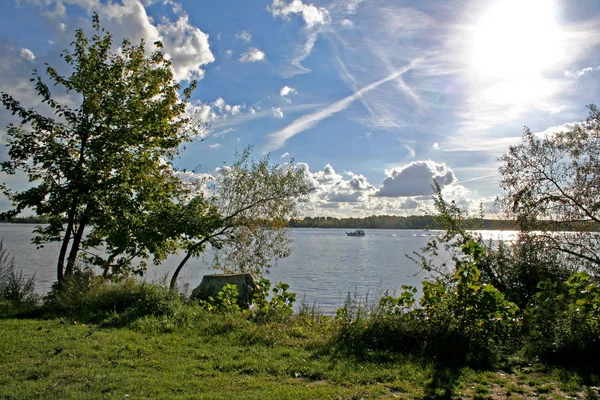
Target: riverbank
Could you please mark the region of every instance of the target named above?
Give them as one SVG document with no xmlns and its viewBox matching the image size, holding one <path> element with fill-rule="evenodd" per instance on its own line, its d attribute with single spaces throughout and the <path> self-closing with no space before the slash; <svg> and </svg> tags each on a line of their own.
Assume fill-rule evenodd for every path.
<svg viewBox="0 0 600 400">
<path fill-rule="evenodd" d="M 478 371 L 467 368 L 448 369 L 437 366 L 432 362 L 404 356 L 373 352 L 361 358 L 341 351 L 332 341 L 338 333 L 330 318 L 293 316 L 284 322 L 255 323 L 239 316 L 206 313 L 197 316 L 196 323 L 185 329 L 148 324 L 122 328 L 106 328 L 65 319 L 3 319 L 0 324 L 0 397 L 9 399 L 182 398 L 238 399 L 361 398 L 401 398 L 523 399 L 527 398 L 550 399 L 595 398 L 589 393 L 597 393 L 597 388 L 585 388 L 591 381 L 575 372 L 516 362 L 502 370 Z"/>
</svg>

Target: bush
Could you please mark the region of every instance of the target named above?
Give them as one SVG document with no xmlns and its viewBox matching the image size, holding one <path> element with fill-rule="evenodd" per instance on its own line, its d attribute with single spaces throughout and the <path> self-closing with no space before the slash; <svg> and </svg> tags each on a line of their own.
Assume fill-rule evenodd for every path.
<svg viewBox="0 0 600 400">
<path fill-rule="evenodd" d="M 530 355 L 539 357 L 545 361 L 573 366 L 598 369 L 598 359 L 600 355 L 600 285 L 587 272 L 580 272 L 572 275 L 568 280 L 561 282 L 544 281 L 539 286 L 539 290 L 534 300 L 525 311 L 525 326 L 528 332 L 526 340 L 526 352 Z"/>
<path fill-rule="evenodd" d="M 485 251 L 476 264 L 482 273 L 481 280 L 486 283 L 490 283 L 521 308 L 525 308 L 536 295 L 539 283 L 548 280 L 555 282 L 560 281 L 566 281 L 575 270 L 567 261 L 562 253 L 535 237 L 522 231 L 515 242 L 507 243 L 500 241 L 496 243 L 489 242 L 484 246 Z"/>
<path fill-rule="evenodd" d="M 140 318 L 148 316 L 164 316 L 173 315 L 183 304 L 182 300 L 179 295 L 158 284 L 141 282 L 131 277 L 120 282 L 111 282 L 94 275 L 90 269 L 78 269 L 71 278 L 65 280 L 60 288 L 54 287 L 46 299 L 45 306 L 46 311 L 54 315 L 68 317 L 76 320 L 118 326 L 126 325 Z"/>
<path fill-rule="evenodd" d="M 26 308 L 37 304 L 38 298 L 35 293 L 35 276 L 28 277 L 24 277 L 21 269 L 16 269 L 14 259 L 10 255 L 9 251 L 5 248 L 2 240 L 0 240 L 0 304 L 4 304 L 8 307 L 15 308 Z"/>
<path fill-rule="evenodd" d="M 376 307 L 369 312 L 347 306 L 337 311 L 337 318 L 341 323 L 339 342 L 355 351 L 362 352 L 374 350 L 395 351 L 429 357 L 441 363 L 460 365 L 466 363 L 475 366 L 489 366 L 495 364 L 505 346 L 509 344 L 519 326 L 518 307 L 506 299 L 503 294 L 491 285 L 480 282 L 480 273 L 476 265 L 484 250 L 477 243 L 471 241 L 463 246 L 465 257 L 452 278 L 424 281 L 420 307 L 414 308 L 416 289 L 406 285 L 400 297 L 384 296 Z"/>
</svg>

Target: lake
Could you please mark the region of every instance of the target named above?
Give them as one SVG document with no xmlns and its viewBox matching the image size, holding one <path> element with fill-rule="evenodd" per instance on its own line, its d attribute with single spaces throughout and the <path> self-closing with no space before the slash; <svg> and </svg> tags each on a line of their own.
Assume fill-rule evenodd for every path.
<svg viewBox="0 0 600 400">
<path fill-rule="evenodd" d="M 297 294 L 297 306 L 303 299 L 310 304 L 316 303 L 323 312 L 332 313 L 343 304 L 348 294 L 357 295 L 359 299 L 372 298 L 386 291 L 400 293 L 402 285 L 412 285 L 420 288 L 426 273 L 404 255 L 423 248 L 431 235 L 438 235 L 437 231 L 368 229 L 364 237 L 347 237 L 344 229 L 323 229 L 299 228 L 291 230 L 293 249 L 291 256 L 280 260 L 271 269 L 270 279 L 273 285 L 280 281 L 288 283 L 291 291 Z M 34 225 L 0 223 L 0 236 L 4 241 L 4 245 L 15 259 L 16 266 L 23 269 L 24 275 L 36 275 L 36 290 L 41 294 L 45 294 L 55 280 L 55 270 L 59 247 L 59 243 L 50 243 L 40 250 L 30 242 Z M 210 258 L 190 259 L 180 274 L 180 281 L 188 283 L 192 289 L 199 284 L 205 274 L 216 273 L 210 267 Z M 160 267 L 150 265 L 145 279 L 155 281 L 173 272 L 183 255 L 170 256 Z M 485 231 L 483 236 L 494 238 L 511 238 L 512 232 Z"/>
</svg>

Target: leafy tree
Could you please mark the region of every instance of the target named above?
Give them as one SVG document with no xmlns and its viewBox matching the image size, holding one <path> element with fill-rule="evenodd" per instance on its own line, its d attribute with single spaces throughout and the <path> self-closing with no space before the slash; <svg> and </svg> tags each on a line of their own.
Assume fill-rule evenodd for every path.
<svg viewBox="0 0 600 400">
<path fill-rule="evenodd" d="M 295 168 L 292 163 L 281 166 L 271 165 L 267 157 L 255 162 L 250 157 L 250 151 L 247 149 L 237 155 L 234 165 L 222 167 L 213 186 L 216 196 L 208 201 L 201 193 L 188 204 L 196 202 L 200 205 L 195 219 L 193 209 L 184 207 L 181 211 L 188 216 L 180 234 L 181 245 L 187 253 L 176 269 L 172 277 L 170 286 L 174 290 L 180 272 L 190 258 L 198 256 L 205 251 L 207 246 L 212 246 L 215 259 L 215 267 L 225 272 L 248 272 L 260 275 L 268 270 L 274 259 L 289 255 L 291 241 L 287 227 L 289 219 L 296 215 L 297 201 L 309 193 L 311 188 L 302 169 Z"/>
<path fill-rule="evenodd" d="M 182 199 L 187 191 L 172 169 L 171 162 L 181 149 L 181 145 L 201 132 L 205 126 L 193 123 L 185 116 L 186 104 L 195 86 L 195 81 L 180 94 L 181 86 L 173 80 L 170 61 L 163 56 L 161 42 L 154 43 L 156 49 L 147 56 L 144 41 L 134 46 L 127 40 L 123 41 L 118 52 L 112 50 L 112 35 L 101 28 L 98 16 L 92 18 L 95 33 L 90 40 L 80 28 L 70 48 L 60 54 L 71 71 L 70 75 L 62 75 L 50 65 L 45 69 L 52 82 L 78 98 L 82 102 L 76 109 L 56 98 L 36 70 L 31 81 L 42 101 L 55 115 L 48 117 L 33 109 L 26 109 L 11 94 L 1 93 L 2 104 L 21 120 L 20 125 L 8 125 L 9 160 L 1 164 L 2 171 L 9 174 L 24 172 L 34 185 L 25 191 L 13 191 L 3 185 L 4 191 L 15 207 L 7 214 L 15 215 L 27 208 L 33 209 L 37 215 L 47 217 L 49 225 L 37 228 L 34 243 L 61 242 L 57 266 L 57 282 L 72 274 L 79 254 L 94 247 L 103 247 L 105 258 L 95 255 L 88 258 L 108 270 L 122 271 L 131 267 L 134 257 L 149 258 L 151 253 L 160 259 L 174 249 L 177 244 L 167 235 L 155 234 L 151 226 L 157 213 Z"/>
<path fill-rule="evenodd" d="M 508 215 L 517 219 L 522 230 L 529 233 L 531 237 L 564 254 L 572 261 L 575 266 L 592 268 L 596 272 L 600 271 L 600 190 L 600 112 L 596 106 L 590 104 L 588 118 L 570 131 L 539 137 L 526 128 L 521 143 L 510 147 L 509 152 L 500 158 L 501 186 L 504 192 L 499 201 Z"/>
</svg>

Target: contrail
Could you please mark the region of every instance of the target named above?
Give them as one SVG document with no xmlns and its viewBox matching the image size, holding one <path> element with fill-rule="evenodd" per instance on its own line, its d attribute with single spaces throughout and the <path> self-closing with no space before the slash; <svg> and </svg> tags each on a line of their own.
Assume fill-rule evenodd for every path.
<svg viewBox="0 0 600 400">
<path fill-rule="evenodd" d="M 288 139 L 305 130 L 314 127 L 322 120 L 347 108 L 353 102 L 358 99 L 364 94 L 376 88 L 382 84 L 392 80 L 407 72 L 413 67 L 413 62 L 403 68 L 394 72 L 386 77 L 366 86 L 347 97 L 342 99 L 323 109 L 310 114 L 305 115 L 295 120 L 291 124 L 279 131 L 267 135 L 268 143 L 264 146 L 263 153 L 267 153 L 281 148 Z"/>
</svg>

